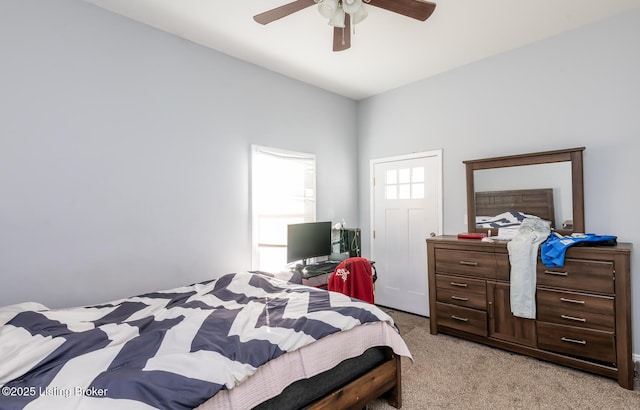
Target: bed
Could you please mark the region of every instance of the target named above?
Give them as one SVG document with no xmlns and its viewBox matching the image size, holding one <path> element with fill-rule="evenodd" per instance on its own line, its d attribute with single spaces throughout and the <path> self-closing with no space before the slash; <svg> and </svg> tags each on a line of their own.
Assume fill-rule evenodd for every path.
<svg viewBox="0 0 640 410">
<path fill-rule="evenodd" d="M 523 219 L 531 216 L 535 216 L 552 222 L 550 227 L 554 228 L 555 214 L 553 189 L 549 188 L 539 189 L 509 190 L 497 191 L 475 192 L 475 201 L 476 227 L 481 228 L 502 228 L 519 226 Z"/>
<path fill-rule="evenodd" d="M 383 395 L 393 407 L 401 407 L 401 356 L 411 357 L 391 318 L 377 307 L 337 293 L 305 286 L 255 272 L 244 272 L 224 275 L 214 280 L 183 287 L 140 295 L 97 305 L 63 309 L 51 309 L 33 302 L 0 308 L 0 409 L 70 408 L 117 409 L 275 409 L 298 408 L 321 409 L 362 408 L 371 400 Z"/>
</svg>

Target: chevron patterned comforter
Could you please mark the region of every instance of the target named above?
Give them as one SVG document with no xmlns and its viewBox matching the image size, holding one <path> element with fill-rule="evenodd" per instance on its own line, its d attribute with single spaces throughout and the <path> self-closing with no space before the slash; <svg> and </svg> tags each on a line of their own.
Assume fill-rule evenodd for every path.
<svg viewBox="0 0 640 410">
<path fill-rule="evenodd" d="M 375 306 L 353 300 L 340 294 L 288 283 L 278 279 L 249 272 L 225 275 L 212 281 L 174 289 L 146 294 L 99 305 L 64 309 L 33 308 L 35 304 L 0 309 L 0 409 L 80 408 L 101 409 L 192 409 L 223 389 L 231 389 L 254 373 L 259 366 L 287 352 L 296 350 L 325 336 L 371 322 L 386 321 L 393 324 L 392 319 Z"/>
</svg>

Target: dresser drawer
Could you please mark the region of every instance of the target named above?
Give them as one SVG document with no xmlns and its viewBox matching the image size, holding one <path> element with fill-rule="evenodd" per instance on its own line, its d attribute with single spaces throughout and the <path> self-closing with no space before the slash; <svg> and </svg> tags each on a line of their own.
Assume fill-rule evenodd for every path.
<svg viewBox="0 0 640 410">
<path fill-rule="evenodd" d="M 566 259 L 563 267 L 549 268 L 539 262 L 537 266 L 537 284 L 542 286 L 557 287 L 566 289 L 577 290 L 609 294 L 614 294 L 614 284 L 613 263 L 606 261 L 594 261 L 574 259 Z"/>
<path fill-rule="evenodd" d="M 440 274 L 436 275 L 437 295 L 437 299 L 439 302 L 455 304 L 461 306 L 486 310 L 486 284 L 484 280 L 474 279 Z"/>
<path fill-rule="evenodd" d="M 497 263 L 496 254 L 471 251 L 448 249 L 435 249 L 435 269 L 437 273 L 453 273 L 479 277 L 496 278 Z"/>
<path fill-rule="evenodd" d="M 436 277 L 436 284 L 438 289 L 446 289 L 454 291 L 456 290 L 479 294 L 486 295 L 486 281 L 479 279 L 473 279 L 464 277 L 439 274 Z"/>
<path fill-rule="evenodd" d="M 615 341 L 615 337 L 613 332 L 593 330 L 537 321 L 538 347 L 542 349 L 575 356 L 611 363 L 616 363 Z"/>
<path fill-rule="evenodd" d="M 486 310 L 486 296 L 478 294 L 466 292 L 461 292 L 457 290 L 441 289 L 437 289 L 437 302 L 449 303 L 461 306 L 478 309 Z"/>
<path fill-rule="evenodd" d="M 436 325 L 455 329 L 483 336 L 487 336 L 487 317 L 486 312 L 478 310 L 437 302 L 437 312 L 436 321 Z"/>
<path fill-rule="evenodd" d="M 590 295 L 574 292 L 568 292 L 537 288 L 537 320 L 545 322 L 549 322 L 588 328 L 609 331 L 615 331 L 615 323 L 614 298 L 609 296 L 602 296 Z"/>
</svg>

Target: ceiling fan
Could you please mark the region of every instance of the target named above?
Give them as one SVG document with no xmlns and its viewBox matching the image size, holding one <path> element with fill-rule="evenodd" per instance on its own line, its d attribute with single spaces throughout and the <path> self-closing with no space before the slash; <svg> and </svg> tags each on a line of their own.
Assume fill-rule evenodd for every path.
<svg viewBox="0 0 640 410">
<path fill-rule="evenodd" d="M 333 51 L 342 51 L 350 48 L 351 38 L 350 30 L 352 17 L 358 22 L 366 17 L 366 11 L 362 14 L 362 3 L 374 6 L 412 18 L 423 21 L 430 17 L 435 10 L 436 4 L 431 2 L 419 0 L 297 0 L 259 14 L 253 17 L 256 22 L 265 25 L 304 9 L 317 4 L 322 15 L 330 19 L 329 24 L 334 26 L 333 41 Z M 359 9 L 358 15 L 354 10 Z"/>
</svg>

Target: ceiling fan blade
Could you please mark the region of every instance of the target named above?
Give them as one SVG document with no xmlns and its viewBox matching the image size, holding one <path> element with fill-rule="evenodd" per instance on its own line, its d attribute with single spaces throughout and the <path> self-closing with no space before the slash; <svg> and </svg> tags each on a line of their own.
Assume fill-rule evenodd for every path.
<svg viewBox="0 0 640 410">
<path fill-rule="evenodd" d="M 297 0 L 292 2 L 276 8 L 267 11 L 254 16 L 254 20 L 259 23 L 264 25 L 272 22 L 279 19 L 316 4 L 314 0 Z"/>
<path fill-rule="evenodd" d="M 419 20 L 424 21 L 429 18 L 436 8 L 436 4 L 431 2 L 418 0 L 371 0 L 368 4 L 410 17 Z"/>
<path fill-rule="evenodd" d="M 343 28 L 334 27 L 333 42 L 333 51 L 342 51 L 346 50 L 350 48 L 351 34 L 351 29 L 350 18 L 349 14 L 345 14 L 345 27 Z"/>
</svg>

